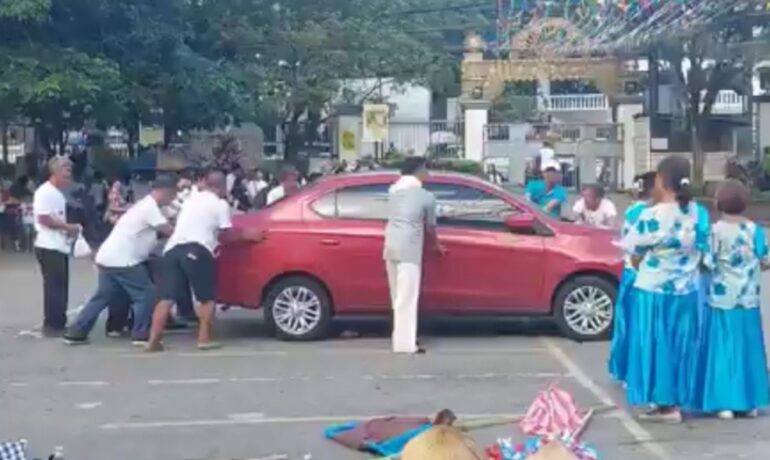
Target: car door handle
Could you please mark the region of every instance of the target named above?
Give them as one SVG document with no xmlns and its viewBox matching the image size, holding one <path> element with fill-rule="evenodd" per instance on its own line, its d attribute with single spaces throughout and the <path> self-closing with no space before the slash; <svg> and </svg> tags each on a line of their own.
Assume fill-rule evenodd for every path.
<svg viewBox="0 0 770 460">
<path fill-rule="evenodd" d="M 340 241 L 336 239 L 322 239 L 321 242 L 322 245 L 329 246 L 338 246 L 340 245 Z"/>
</svg>

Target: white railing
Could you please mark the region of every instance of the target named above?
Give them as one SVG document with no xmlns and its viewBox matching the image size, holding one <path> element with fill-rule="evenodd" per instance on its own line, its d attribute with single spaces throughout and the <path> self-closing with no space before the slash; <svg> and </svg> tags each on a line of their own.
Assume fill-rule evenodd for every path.
<svg viewBox="0 0 770 460">
<path fill-rule="evenodd" d="M 732 90 L 722 90 L 717 95 L 712 111 L 712 113 L 719 114 L 742 114 L 744 110 L 744 100 L 745 96 L 739 94 Z"/>
<path fill-rule="evenodd" d="M 562 111 L 578 111 L 609 110 L 609 104 L 606 96 L 602 94 L 570 94 L 566 95 L 552 95 L 544 97 L 548 110 L 556 112 Z"/>
</svg>

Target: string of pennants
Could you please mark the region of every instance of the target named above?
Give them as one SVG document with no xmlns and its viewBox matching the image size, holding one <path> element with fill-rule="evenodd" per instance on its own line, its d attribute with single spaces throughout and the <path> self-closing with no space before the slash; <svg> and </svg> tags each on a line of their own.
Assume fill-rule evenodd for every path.
<svg viewBox="0 0 770 460">
<path fill-rule="evenodd" d="M 578 54 L 607 54 L 621 50 L 630 50 L 644 47 L 662 38 L 687 36 L 732 15 L 760 11 L 770 11 L 770 1 L 766 0 L 497 0 L 498 15 L 496 48 L 500 51 L 511 50 L 512 38 L 521 32 L 543 34 L 541 45 L 548 49 L 541 50 L 563 55 Z"/>
</svg>

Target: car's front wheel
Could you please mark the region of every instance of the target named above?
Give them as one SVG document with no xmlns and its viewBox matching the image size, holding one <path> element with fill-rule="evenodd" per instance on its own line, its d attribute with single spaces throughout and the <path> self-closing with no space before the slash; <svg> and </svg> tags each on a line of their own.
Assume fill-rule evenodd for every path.
<svg viewBox="0 0 770 460">
<path fill-rule="evenodd" d="M 295 341 L 302 341 L 319 340 L 325 338 L 331 325 L 332 315 L 331 301 L 327 292 L 321 284 L 311 278 L 300 276 L 292 276 L 279 281 L 269 290 L 264 303 L 266 320 L 279 339 Z"/>
<path fill-rule="evenodd" d="M 577 341 L 588 341 L 605 340 L 610 338 L 613 324 L 615 301 L 617 293 L 617 288 L 615 284 L 601 277 L 589 275 L 575 277 L 569 280 L 560 287 L 554 298 L 553 309 L 556 323 L 564 336 Z"/>
</svg>

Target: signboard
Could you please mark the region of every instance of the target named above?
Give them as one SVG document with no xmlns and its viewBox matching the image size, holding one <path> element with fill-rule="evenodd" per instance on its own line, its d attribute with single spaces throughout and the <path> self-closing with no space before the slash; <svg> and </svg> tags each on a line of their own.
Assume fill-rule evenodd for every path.
<svg viewBox="0 0 770 460">
<path fill-rule="evenodd" d="M 363 110 L 363 142 L 387 142 L 388 138 L 389 122 L 389 113 L 390 109 L 388 105 L 384 104 L 365 104 Z"/>
</svg>

